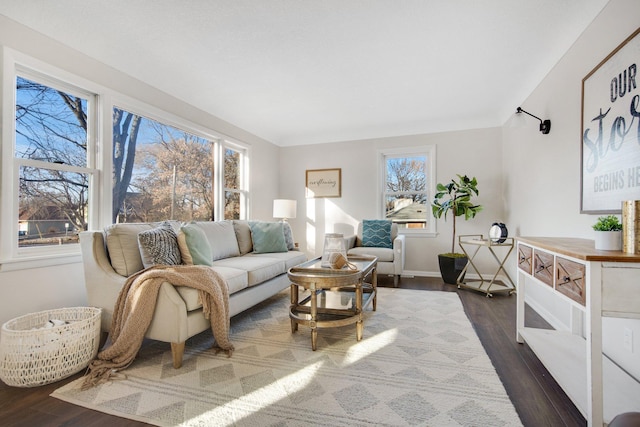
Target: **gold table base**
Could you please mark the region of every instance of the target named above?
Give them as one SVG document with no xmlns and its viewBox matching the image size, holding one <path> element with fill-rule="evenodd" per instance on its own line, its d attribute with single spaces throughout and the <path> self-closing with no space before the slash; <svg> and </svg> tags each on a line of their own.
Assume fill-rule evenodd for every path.
<svg viewBox="0 0 640 427">
<path fill-rule="evenodd" d="M 504 267 L 507 260 L 514 247 L 514 242 L 513 238 L 507 238 L 502 242 L 499 243 L 485 238 L 481 235 L 463 235 L 459 236 L 459 245 L 468 259 L 467 265 L 463 269 L 458 278 L 457 283 L 458 289 L 463 288 L 470 289 L 485 293 L 487 297 L 493 297 L 493 293 L 500 292 L 506 292 L 510 295 L 516 292 L 515 284 Z M 486 247 L 498 265 L 491 279 L 487 279 L 482 275 L 477 267 L 474 263 L 474 259 L 481 247 Z M 478 274 L 480 280 L 474 280 L 463 282 L 462 279 L 468 271 L 470 267 Z M 501 271 L 504 274 L 508 283 L 502 283 L 496 281 Z M 500 258 L 494 249 L 500 247 L 508 249 Z M 465 246 L 470 246 L 474 249 L 465 248 Z"/>
<path fill-rule="evenodd" d="M 289 313 L 291 324 L 292 333 L 296 332 L 300 324 L 311 328 L 312 351 L 317 349 L 317 341 L 318 329 L 344 326 L 356 323 L 356 341 L 362 340 L 364 329 L 363 311 L 370 303 L 374 312 L 377 304 L 377 257 L 349 257 L 348 261 L 358 266 L 357 270 L 344 269 L 340 270 L 319 267 L 320 259 L 313 260 L 289 270 L 288 275 L 290 281 L 291 303 Z M 365 281 L 370 275 L 371 283 Z"/>
</svg>

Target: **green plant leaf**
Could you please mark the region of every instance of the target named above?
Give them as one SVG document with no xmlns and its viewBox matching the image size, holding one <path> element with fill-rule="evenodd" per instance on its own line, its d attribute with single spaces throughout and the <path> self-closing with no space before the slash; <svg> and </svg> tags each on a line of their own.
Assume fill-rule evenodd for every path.
<svg viewBox="0 0 640 427">
<path fill-rule="evenodd" d="M 607 216 L 603 216 L 599 217 L 596 223 L 591 227 L 596 231 L 618 231 L 622 230 L 622 225 L 619 221 L 617 217 L 613 215 L 609 215 Z"/>
<path fill-rule="evenodd" d="M 456 236 L 455 217 L 464 215 L 465 220 L 469 220 L 482 210 L 482 206 L 473 204 L 471 200 L 474 195 L 476 196 L 480 193 L 477 187 L 478 183 L 476 177 L 470 178 L 466 175 L 457 174 L 457 180 L 452 179 L 446 185 L 439 182 L 436 186 L 437 191 L 432 202 L 432 210 L 434 217 L 440 218 L 444 215 L 445 221 L 449 212 L 451 212 L 453 219 L 453 225 L 452 248 L 451 252 L 455 252 L 455 240 Z"/>
</svg>

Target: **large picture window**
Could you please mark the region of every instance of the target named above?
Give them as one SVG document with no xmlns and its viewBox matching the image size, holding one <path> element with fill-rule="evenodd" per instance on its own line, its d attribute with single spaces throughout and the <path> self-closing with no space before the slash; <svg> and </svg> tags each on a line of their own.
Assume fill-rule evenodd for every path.
<svg viewBox="0 0 640 427">
<path fill-rule="evenodd" d="M 114 132 L 113 137 L 113 165 L 114 169 L 113 194 L 113 222 L 148 222 L 172 219 L 183 221 L 198 220 L 210 220 L 213 216 L 213 142 L 209 140 L 152 119 L 115 107 L 113 113 Z"/>
<path fill-rule="evenodd" d="M 381 172 L 383 189 L 382 194 L 382 199 L 384 218 L 389 219 L 398 225 L 400 230 L 409 231 L 433 231 L 430 204 L 435 149 L 431 147 L 421 149 L 406 149 L 386 150 L 381 153 Z"/>
<path fill-rule="evenodd" d="M 3 104 L 1 157 L 0 250 L 0 269 L 9 270 L 77 261 L 79 254 L 79 232 L 90 229 L 99 229 L 116 222 L 150 222 L 172 219 L 180 221 L 235 219 L 247 219 L 249 202 L 248 177 L 249 146 L 218 134 L 209 129 L 37 61 L 13 51 L 5 50 L 3 54 Z"/>
<path fill-rule="evenodd" d="M 227 143 L 216 138 L 206 138 L 139 114 L 116 107 L 113 111 L 113 181 L 112 222 L 150 222 L 171 219 L 182 221 L 222 219 L 216 216 L 222 216 L 226 219 L 239 219 L 245 217 L 242 173 L 244 156 L 242 150 L 227 147 Z M 224 183 L 218 184 L 216 170 L 224 170 Z M 223 150 L 223 161 L 217 165 L 216 149 Z M 220 197 L 222 209 L 223 215 L 216 215 L 216 203 Z"/>
</svg>

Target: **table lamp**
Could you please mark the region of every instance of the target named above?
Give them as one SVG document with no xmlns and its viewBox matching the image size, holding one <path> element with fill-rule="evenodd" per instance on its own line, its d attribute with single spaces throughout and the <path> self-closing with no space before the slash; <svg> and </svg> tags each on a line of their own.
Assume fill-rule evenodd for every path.
<svg viewBox="0 0 640 427">
<path fill-rule="evenodd" d="M 289 218 L 296 218 L 297 200 L 279 199 L 275 199 L 273 203 L 273 218 L 281 218 L 282 222 L 286 222 Z"/>
</svg>

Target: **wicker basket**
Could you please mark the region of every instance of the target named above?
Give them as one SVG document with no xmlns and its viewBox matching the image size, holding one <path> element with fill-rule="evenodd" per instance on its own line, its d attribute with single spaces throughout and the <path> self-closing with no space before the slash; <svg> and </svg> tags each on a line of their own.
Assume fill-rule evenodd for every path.
<svg viewBox="0 0 640 427">
<path fill-rule="evenodd" d="M 31 387 L 52 383 L 82 370 L 97 354 L 100 339 L 101 309 L 89 307 L 75 307 L 56 309 L 28 314 L 8 321 L 2 327 L 0 338 L 0 377 L 8 386 Z M 68 322 L 64 325 L 42 328 L 48 321 L 54 319 Z"/>
</svg>

